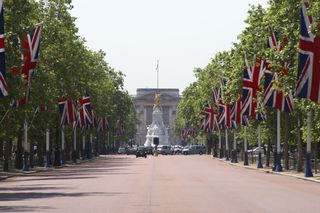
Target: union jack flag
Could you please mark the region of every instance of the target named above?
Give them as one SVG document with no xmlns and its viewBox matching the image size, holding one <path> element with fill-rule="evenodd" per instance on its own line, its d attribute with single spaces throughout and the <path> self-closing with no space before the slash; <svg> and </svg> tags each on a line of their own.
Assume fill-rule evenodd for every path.
<svg viewBox="0 0 320 213">
<path fill-rule="evenodd" d="M 231 105 L 227 104 L 225 104 L 221 98 L 220 96 L 219 101 L 219 116 L 218 120 L 219 126 L 221 129 L 231 128 L 232 123 L 231 122 Z M 226 87 L 227 81 L 227 79 L 223 78 L 220 79 L 221 86 L 222 88 Z M 223 94 L 223 89 L 221 89 L 220 92 L 221 95 L 225 95 L 227 94 Z"/>
<path fill-rule="evenodd" d="M 292 95 L 290 91 L 289 95 L 284 95 L 282 91 L 276 91 L 273 86 L 273 82 L 278 81 L 278 73 L 275 72 L 270 69 L 269 64 L 270 66 L 270 62 L 268 59 L 266 62 L 265 75 L 265 79 L 264 86 L 265 90 L 264 99 L 264 103 L 265 105 L 273 107 L 285 112 L 289 112 L 287 113 L 293 112 L 294 108 L 293 96 Z M 271 48 L 275 48 L 279 52 L 282 48 L 280 42 L 277 42 L 276 32 L 275 34 L 272 30 L 269 31 L 271 31 L 269 39 L 269 47 Z M 281 74 L 285 76 L 287 75 L 287 70 L 285 70 L 280 73 Z M 283 63 L 283 64 L 286 68 L 289 66 L 287 63 Z"/>
<path fill-rule="evenodd" d="M 241 125 L 248 126 L 249 123 L 247 117 L 243 116 L 241 111 L 242 99 L 241 97 L 232 105 L 231 112 L 232 128 L 238 128 L 236 127 L 240 124 Z"/>
<path fill-rule="evenodd" d="M 248 68 L 244 69 L 243 75 L 243 79 L 242 100 L 242 108 L 241 110 L 243 115 L 251 116 L 256 119 L 257 117 L 256 113 L 256 109 L 258 105 L 257 100 L 257 92 L 261 92 L 261 88 L 259 86 L 261 80 L 263 76 L 264 62 L 264 61 L 260 59 L 256 59 L 256 65 L 250 66 L 246 62 L 247 67 Z"/>
<path fill-rule="evenodd" d="M 76 111 L 74 102 L 71 100 L 66 100 L 68 99 L 61 97 L 63 98 L 58 99 L 58 102 L 60 114 L 60 125 L 66 125 L 74 122 L 75 120 L 76 122 Z"/>
<path fill-rule="evenodd" d="M 209 116 L 206 116 L 208 128 L 208 131 L 215 131 L 219 129 L 219 124 L 217 119 L 216 108 L 215 106 L 211 107 L 209 103 L 208 102 L 207 107 L 204 108 L 204 113 Z"/>
<path fill-rule="evenodd" d="M 219 105 L 219 101 L 221 98 L 221 88 L 220 87 L 216 87 L 213 91 L 213 98 L 214 104 Z"/>
<path fill-rule="evenodd" d="M 43 25 L 44 24 L 40 23 L 38 25 L 37 23 L 31 33 L 27 35 L 27 37 L 23 42 L 22 46 L 24 50 L 24 63 L 20 69 L 17 67 L 13 67 L 10 71 L 14 74 L 20 73 L 22 72 L 25 83 L 26 89 L 23 97 L 19 100 L 12 104 L 14 106 L 22 106 L 29 102 L 28 101 L 30 96 L 30 93 L 32 76 L 36 68 L 40 46 L 40 37 Z"/>
<path fill-rule="evenodd" d="M 109 125 L 108 121 L 106 117 L 100 117 L 96 120 L 98 121 L 98 126 L 97 131 L 100 132 L 108 131 L 109 127 Z"/>
<path fill-rule="evenodd" d="M 88 128 L 92 129 L 97 126 L 98 126 L 97 116 L 95 111 L 93 110 L 91 110 L 92 119 L 92 123 L 91 124 L 87 124 L 87 130 Z"/>
<path fill-rule="evenodd" d="M 300 13 L 300 34 L 299 45 L 298 68 L 298 79 L 296 85 L 295 92 L 295 96 L 308 99 L 308 98 L 317 103 L 320 103 L 320 63 L 319 65 L 320 57 L 320 35 L 314 35 L 310 29 L 311 25 L 315 21 L 314 17 L 308 16 L 307 12 L 308 12 L 309 3 L 305 1 L 302 5 Z"/>
<path fill-rule="evenodd" d="M 81 98 L 80 97 L 79 102 L 82 107 L 84 123 L 84 125 L 89 125 L 93 123 L 93 121 L 91 107 L 90 97 L 88 96 L 86 97 Z"/>
<path fill-rule="evenodd" d="M 80 108 L 76 115 L 76 121 L 75 119 L 73 127 L 74 129 L 79 128 L 83 128 L 81 129 L 85 128 L 85 123 L 84 112 L 83 108 Z"/>
<path fill-rule="evenodd" d="M 0 97 L 3 97 L 8 95 L 8 86 L 6 82 L 6 78 L 5 61 L 5 53 L 4 34 L 4 17 L 3 6 L 4 0 L 0 0 Z"/>
</svg>

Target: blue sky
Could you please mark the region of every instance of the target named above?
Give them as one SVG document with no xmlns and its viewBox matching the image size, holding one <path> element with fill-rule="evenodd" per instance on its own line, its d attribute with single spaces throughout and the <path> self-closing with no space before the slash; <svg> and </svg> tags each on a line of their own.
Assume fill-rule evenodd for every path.
<svg viewBox="0 0 320 213">
<path fill-rule="evenodd" d="M 76 23 L 79 29 L 79 34 L 86 39 L 88 47 L 94 50 L 102 49 L 106 54 L 106 60 L 112 68 L 122 71 L 125 75 L 125 87 L 133 96 L 138 88 L 153 88 L 157 87 L 156 69 L 158 58 L 160 62 L 159 88 L 180 88 L 180 93 L 194 80 L 193 69 L 197 67 L 205 67 L 216 53 L 230 48 L 232 43 L 236 41 L 236 37 L 245 28 L 244 20 L 247 16 L 249 4 L 261 4 L 266 8 L 267 0 L 158 0 L 73 0 L 74 9 L 70 12 L 77 18 Z"/>
</svg>

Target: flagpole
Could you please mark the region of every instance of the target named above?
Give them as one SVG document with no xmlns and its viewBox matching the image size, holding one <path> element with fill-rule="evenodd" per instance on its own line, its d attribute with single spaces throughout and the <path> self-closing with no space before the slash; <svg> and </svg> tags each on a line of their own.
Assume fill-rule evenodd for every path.
<svg viewBox="0 0 320 213">
<path fill-rule="evenodd" d="M 258 146 L 259 150 L 258 157 L 258 163 L 257 168 L 263 168 L 261 156 L 261 127 L 259 122 L 258 127 Z"/>
<path fill-rule="evenodd" d="M 225 131 L 225 135 L 226 149 L 225 147 L 226 153 L 225 152 L 226 155 L 226 159 L 228 162 L 229 158 L 229 151 L 228 136 L 228 132 L 226 127 Z"/>
<path fill-rule="evenodd" d="M 24 125 L 24 160 L 23 169 L 21 170 L 25 171 L 29 171 L 28 160 L 29 156 L 28 149 L 28 124 L 26 119 L 25 118 Z"/>
<path fill-rule="evenodd" d="M 277 109 L 277 149 L 276 164 L 275 171 L 278 172 L 282 172 L 283 170 L 282 171 L 281 158 L 281 152 L 280 139 L 281 141 L 280 134 L 280 127 L 281 113 L 279 109 Z"/>
<path fill-rule="evenodd" d="M 247 143 L 247 138 L 246 136 L 247 128 L 248 127 L 244 126 L 244 166 L 248 166 L 249 165 L 248 160 Z"/>
<path fill-rule="evenodd" d="M 77 137 L 76 128 L 77 130 L 76 126 L 73 130 L 73 143 L 72 158 L 74 163 L 76 163 L 77 155 Z"/>
<path fill-rule="evenodd" d="M 307 113 L 307 141 L 306 163 L 305 173 L 305 177 L 313 177 L 311 165 L 311 111 L 310 111 L 308 112 Z"/>
<path fill-rule="evenodd" d="M 222 143 L 221 138 L 221 132 L 219 128 L 219 158 L 222 159 L 223 157 Z"/>
<path fill-rule="evenodd" d="M 236 136 L 236 129 L 234 129 L 234 140 L 232 154 L 233 155 L 232 158 L 232 163 L 238 163 L 237 156 L 237 151 Z"/>
<path fill-rule="evenodd" d="M 45 166 L 46 168 L 51 167 L 50 152 L 50 131 L 48 127 L 47 126 L 46 133 L 46 161 Z"/>
<path fill-rule="evenodd" d="M 65 139 L 64 128 L 64 124 L 61 129 L 61 163 L 62 165 L 65 164 Z"/>
<path fill-rule="evenodd" d="M 8 109 L 2 118 L 0 122 L 0 125 L 6 117 L 8 113 L 10 110 L 11 109 Z"/>
<path fill-rule="evenodd" d="M 157 74 L 157 89 L 159 89 L 159 60 L 157 60 L 157 68 L 156 66 Z"/>
</svg>

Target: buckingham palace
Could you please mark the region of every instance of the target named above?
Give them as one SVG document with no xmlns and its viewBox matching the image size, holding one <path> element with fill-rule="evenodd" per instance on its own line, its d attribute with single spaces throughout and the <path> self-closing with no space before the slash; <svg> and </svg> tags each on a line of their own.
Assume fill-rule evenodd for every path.
<svg viewBox="0 0 320 213">
<path fill-rule="evenodd" d="M 136 110 L 138 122 L 136 126 L 137 132 L 135 138 L 135 143 L 138 145 L 142 145 L 145 143 L 147 131 L 147 126 L 152 123 L 152 114 L 154 102 L 154 98 L 156 93 L 161 93 L 160 102 L 163 114 L 163 121 L 168 130 L 169 138 L 169 143 L 174 144 L 179 143 L 180 139 L 179 135 L 177 136 L 172 129 L 176 115 L 177 106 L 180 98 L 179 89 L 167 89 L 145 88 L 138 88 L 135 96 L 133 96 L 134 105 Z"/>
</svg>

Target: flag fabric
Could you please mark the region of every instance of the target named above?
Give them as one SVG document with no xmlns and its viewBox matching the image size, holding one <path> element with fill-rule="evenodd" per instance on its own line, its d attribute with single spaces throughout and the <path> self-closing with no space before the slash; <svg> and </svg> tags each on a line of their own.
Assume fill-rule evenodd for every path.
<svg viewBox="0 0 320 213">
<path fill-rule="evenodd" d="M 209 103 L 207 103 L 209 102 L 205 103 L 201 112 L 200 113 L 203 117 L 201 119 L 201 123 L 200 130 L 204 132 L 210 132 L 210 122 L 209 115 L 207 111 L 210 107 Z"/>
<path fill-rule="evenodd" d="M 108 131 L 109 127 L 109 125 L 108 121 L 106 117 L 100 117 L 98 118 L 97 119 L 98 124 L 97 131 L 99 132 L 103 132 Z"/>
<path fill-rule="evenodd" d="M 22 73 L 24 79 L 25 85 L 25 89 L 24 96 L 19 99 L 18 101 L 14 101 L 11 106 L 19 107 L 24 105 L 27 104 L 30 96 L 30 91 L 31 87 L 32 77 L 37 65 L 40 46 L 40 36 L 42 31 L 42 27 L 43 27 L 42 23 L 38 23 L 40 24 L 36 24 L 31 33 L 29 33 L 22 43 L 22 47 L 24 50 L 23 59 L 24 57 L 24 62 L 21 68 L 15 67 L 12 68 L 11 71 L 13 74 L 17 74 Z"/>
<path fill-rule="evenodd" d="M 84 122 L 84 126 L 87 126 L 93 123 L 92 113 L 91 108 L 91 104 L 90 97 L 88 96 L 82 98 L 81 99 L 80 97 L 79 102 L 82 107 L 82 110 Z"/>
<path fill-rule="evenodd" d="M 242 113 L 241 108 L 242 102 L 242 98 L 240 95 L 240 97 L 232 106 L 231 110 L 231 114 L 232 128 L 237 128 L 238 125 L 241 125 L 248 126 L 249 124 L 247 117 L 243 116 Z"/>
<path fill-rule="evenodd" d="M 216 87 L 213 91 L 213 98 L 214 104 L 218 106 L 219 105 L 219 101 L 221 98 L 221 88 L 220 87 Z"/>
<path fill-rule="evenodd" d="M 270 106 L 279 109 L 280 111 L 289 112 L 287 113 L 293 112 L 294 108 L 293 96 L 292 96 L 291 92 L 287 95 L 286 95 L 281 91 L 276 91 L 273 86 L 273 82 L 278 82 L 278 73 L 274 72 L 270 67 L 270 61 L 266 59 L 265 72 L 265 76 L 264 87 L 265 91 L 264 96 L 264 103 L 266 106 Z M 273 32 L 272 28 L 271 30 L 270 28 L 269 47 L 271 48 L 275 48 L 279 52 L 282 48 L 281 44 L 277 40 L 277 33 Z M 279 73 L 280 74 L 285 76 L 287 75 L 287 71 L 286 69 Z M 281 64 L 286 68 L 290 65 L 286 63 Z"/>
<path fill-rule="evenodd" d="M 76 111 L 74 102 L 72 100 L 68 100 L 65 98 L 62 98 L 58 99 L 59 110 L 60 114 L 60 126 L 70 124 L 76 121 Z"/>
<path fill-rule="evenodd" d="M 226 96 L 226 95 L 223 90 L 223 88 L 225 88 L 227 84 L 227 79 L 225 78 L 221 78 L 220 81 L 221 86 L 220 91 L 220 97 L 218 96 L 220 98 L 216 98 L 219 100 L 219 114 L 218 121 L 220 129 L 222 129 L 231 128 L 232 124 L 231 119 L 231 105 L 227 104 L 224 103 L 221 97 L 222 97 L 222 95 Z"/>
<path fill-rule="evenodd" d="M 98 126 L 97 120 L 97 116 L 95 111 L 93 110 L 91 110 L 92 119 L 92 123 L 91 124 L 87 124 L 87 129 L 90 129 L 88 128 L 92 129 Z"/>
<path fill-rule="evenodd" d="M 3 8 L 4 0 L 0 0 L 0 41 L 0 97 L 3 97 L 8 96 L 8 86 L 6 81 L 5 56 L 5 52 L 4 33 L 4 12 Z"/>
<path fill-rule="evenodd" d="M 299 45 L 298 68 L 298 79 L 296 85 L 295 92 L 295 96 L 300 98 L 311 99 L 313 102 L 320 103 L 320 66 L 319 62 L 320 60 L 320 35 L 314 35 L 312 31 L 310 30 L 311 26 L 315 20 L 315 18 L 307 15 L 309 5 L 309 1 L 304 1 L 304 2 L 300 11 L 300 30 Z"/>
<path fill-rule="evenodd" d="M 74 129 L 78 128 L 82 128 L 81 129 L 85 128 L 86 125 L 85 124 L 84 112 L 83 108 L 80 108 L 77 113 L 76 116 L 76 121 L 75 119 L 73 127 Z"/>
<path fill-rule="evenodd" d="M 259 86 L 261 80 L 263 76 L 264 62 L 264 61 L 260 59 L 256 59 L 256 65 L 250 66 L 246 63 L 247 68 L 245 69 L 244 70 L 243 75 L 243 79 L 242 100 L 242 107 L 241 112 L 242 110 L 243 115 L 251 116 L 255 119 L 257 118 L 256 111 L 257 105 L 258 107 L 257 96 L 258 92 L 261 92 L 261 88 Z"/>
</svg>

